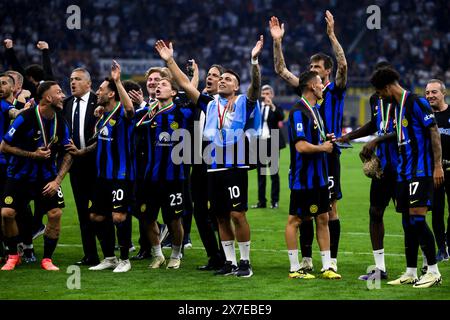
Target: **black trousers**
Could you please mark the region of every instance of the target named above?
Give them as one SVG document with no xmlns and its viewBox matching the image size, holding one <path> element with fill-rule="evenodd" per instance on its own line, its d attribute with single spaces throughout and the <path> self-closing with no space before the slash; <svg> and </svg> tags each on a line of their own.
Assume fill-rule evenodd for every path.
<svg viewBox="0 0 450 320">
<path fill-rule="evenodd" d="M 217 220 L 209 211 L 208 206 L 208 189 L 207 166 L 204 164 L 196 164 L 192 166 L 191 182 L 192 190 L 192 198 L 194 206 L 193 213 L 201 240 L 205 248 L 208 257 L 224 257 L 223 252 L 221 249 L 220 237 L 216 238 L 215 231 L 218 231 Z"/>
<path fill-rule="evenodd" d="M 450 210 L 450 172 L 446 171 L 444 178 L 444 183 L 438 188 L 434 190 L 433 208 L 432 213 L 432 223 L 433 231 L 438 249 L 445 247 L 445 243 L 450 244 L 450 212 L 447 219 L 447 233 L 445 237 L 445 196 L 447 193 L 447 198 L 448 210 Z"/>
<path fill-rule="evenodd" d="M 266 205 L 267 202 L 266 197 L 266 178 L 269 174 L 271 178 L 271 203 L 279 202 L 280 186 L 280 180 L 278 170 L 276 170 L 276 173 L 269 172 L 270 162 L 261 162 L 260 159 L 257 163 L 258 192 L 258 201 L 260 205 Z M 271 154 L 271 140 L 270 138 L 266 140 L 260 139 L 258 146 L 259 147 L 261 143 L 265 143 L 267 147 L 267 154 L 270 158 Z M 278 160 L 279 158 L 279 150 L 278 152 Z M 265 174 L 261 173 L 267 173 Z"/>
<path fill-rule="evenodd" d="M 81 237 L 83 247 L 84 255 L 87 258 L 98 259 L 95 230 L 93 222 L 90 220 L 89 203 L 95 185 L 96 173 L 95 171 L 96 165 L 94 160 L 91 156 L 90 158 L 80 159 L 75 159 L 70 172 L 70 180 L 78 215 L 80 225 Z"/>
</svg>

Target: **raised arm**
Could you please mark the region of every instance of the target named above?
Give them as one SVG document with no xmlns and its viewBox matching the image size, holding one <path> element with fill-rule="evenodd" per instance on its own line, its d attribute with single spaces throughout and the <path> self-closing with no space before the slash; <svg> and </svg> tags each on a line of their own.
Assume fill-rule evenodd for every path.
<svg viewBox="0 0 450 320">
<path fill-rule="evenodd" d="M 278 18 L 273 16 L 269 22 L 270 30 L 271 35 L 273 39 L 273 43 L 274 61 L 275 71 L 278 75 L 292 86 L 297 88 L 299 84 L 299 79 L 292 73 L 287 69 L 284 58 L 282 50 L 282 39 L 284 35 L 284 24 L 280 24 Z"/>
<path fill-rule="evenodd" d="M 187 76 L 179 67 L 175 61 L 173 57 L 173 48 L 172 43 L 169 43 L 169 48 L 162 40 L 158 40 L 155 45 L 155 48 L 159 54 L 161 58 L 165 61 L 167 66 L 171 72 L 174 79 L 178 84 L 186 93 L 189 99 L 196 105 L 200 95 L 199 90 L 193 85 Z"/>
<path fill-rule="evenodd" d="M 333 15 L 327 9 L 325 18 L 327 25 L 327 33 L 332 45 L 333 51 L 335 55 L 337 62 L 337 69 L 335 81 L 337 87 L 342 88 L 346 88 L 347 78 L 347 63 L 343 48 L 338 41 L 335 34 L 334 29 L 334 20 Z"/>
<path fill-rule="evenodd" d="M 42 53 L 42 68 L 43 66 L 45 76 L 44 80 L 54 80 L 54 78 L 51 61 L 50 56 L 50 52 L 48 43 L 44 41 L 40 41 L 37 43 L 37 47 Z"/>
<path fill-rule="evenodd" d="M 197 64 L 194 59 L 192 59 L 192 63 L 193 75 L 190 82 L 196 88 L 198 88 L 199 82 L 199 69 Z"/>
<path fill-rule="evenodd" d="M 263 36 L 264 35 L 260 35 L 260 38 L 253 49 L 251 53 L 251 82 L 247 92 L 247 98 L 251 101 L 257 101 L 261 94 L 261 72 L 258 61 L 258 58 L 262 50 L 264 41 Z"/>
<path fill-rule="evenodd" d="M 134 115 L 134 107 L 132 101 L 130 97 L 127 93 L 121 81 L 121 68 L 119 64 L 114 60 L 113 61 L 111 69 L 111 77 L 115 83 L 118 91 L 119 93 L 120 100 L 123 105 L 125 109 L 125 114 L 127 118 L 132 118 Z"/>
</svg>

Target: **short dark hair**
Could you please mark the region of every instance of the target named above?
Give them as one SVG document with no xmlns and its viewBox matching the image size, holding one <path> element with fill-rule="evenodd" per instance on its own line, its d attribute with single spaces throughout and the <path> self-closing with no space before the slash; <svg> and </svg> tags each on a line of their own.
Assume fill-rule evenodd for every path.
<svg viewBox="0 0 450 320">
<path fill-rule="evenodd" d="M 2 73 L 1 75 L 0 73 L 0 77 L 8 77 L 8 81 L 11 82 L 12 82 L 13 87 L 15 85 L 15 81 L 13 77 L 10 74 L 6 73 Z"/>
<path fill-rule="evenodd" d="M 377 70 L 383 68 L 392 68 L 392 65 L 386 60 L 382 60 L 384 61 L 381 61 L 375 64 L 374 69 L 375 70 Z"/>
<path fill-rule="evenodd" d="M 231 69 L 227 69 L 225 70 L 220 74 L 229 73 L 235 76 L 238 82 L 239 87 L 240 85 L 240 78 L 238 74 L 234 71 Z"/>
<path fill-rule="evenodd" d="M 377 70 L 373 73 L 371 77 L 370 82 L 375 88 L 375 89 L 380 90 L 384 88 L 388 85 L 392 84 L 399 81 L 400 77 L 399 73 L 394 69 L 389 67 L 385 68 L 382 68 Z"/>
<path fill-rule="evenodd" d="M 120 96 L 116 85 L 113 79 L 109 77 L 107 77 L 106 76 L 105 81 L 108 82 L 108 88 L 115 93 L 114 97 L 115 101 L 119 101 L 120 100 Z"/>
<path fill-rule="evenodd" d="M 127 93 L 133 90 L 137 91 L 142 90 L 141 86 L 136 82 L 131 80 L 125 80 L 124 82 L 123 80 L 123 85 Z"/>
<path fill-rule="evenodd" d="M 303 72 L 299 75 L 299 83 L 298 90 L 302 95 L 307 86 L 310 80 L 311 80 L 318 76 L 318 73 L 315 71 L 308 70 Z"/>
<path fill-rule="evenodd" d="M 211 65 L 209 69 L 213 68 L 217 68 L 218 69 L 220 74 L 224 73 L 225 69 L 224 67 L 218 64 L 214 64 L 212 65 Z"/>
<path fill-rule="evenodd" d="M 42 100 L 44 94 L 52 87 L 56 85 L 58 85 L 58 83 L 54 81 L 45 81 L 41 83 L 40 83 L 38 87 L 37 88 L 37 93 L 36 93 L 38 101 Z"/>
<path fill-rule="evenodd" d="M 34 64 L 32 64 L 25 68 L 25 75 L 28 76 L 32 77 L 35 81 L 39 82 L 43 80 L 44 80 L 45 74 L 44 70 L 40 65 Z"/>
<path fill-rule="evenodd" d="M 177 82 L 172 78 L 168 77 L 162 77 L 160 81 L 166 80 L 167 81 L 171 84 L 172 90 L 174 90 L 178 93 L 180 90 L 180 89 Z"/>
<path fill-rule="evenodd" d="M 334 65 L 333 61 L 331 57 L 323 53 L 317 53 L 310 57 L 310 62 L 320 61 L 324 61 L 324 65 L 325 69 L 333 69 L 333 65 Z"/>
</svg>

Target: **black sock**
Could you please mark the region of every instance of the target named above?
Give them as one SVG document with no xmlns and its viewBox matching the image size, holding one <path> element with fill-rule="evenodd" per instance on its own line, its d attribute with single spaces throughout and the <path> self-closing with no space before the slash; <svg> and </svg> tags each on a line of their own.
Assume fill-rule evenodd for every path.
<svg viewBox="0 0 450 320">
<path fill-rule="evenodd" d="M 404 238 L 405 252 L 407 267 L 412 268 L 417 268 L 417 258 L 419 243 L 418 239 L 414 236 L 414 232 L 410 223 L 409 212 L 402 213 L 402 222 L 404 233 Z"/>
<path fill-rule="evenodd" d="M 120 253 L 120 259 L 123 260 L 127 260 L 129 257 L 129 250 L 131 243 L 131 228 L 129 228 L 130 224 L 125 221 L 120 223 L 116 224 L 117 229 L 118 245 L 119 243 Z"/>
<path fill-rule="evenodd" d="M 312 256 L 312 245 L 314 238 L 314 230 L 313 221 L 312 219 L 310 220 L 304 220 L 300 225 L 300 229 L 299 227 L 300 233 L 300 245 L 302 257 L 307 257 L 311 258 Z"/>
<path fill-rule="evenodd" d="M 19 236 L 15 236 L 11 237 L 4 237 L 4 242 L 7 247 L 8 247 L 8 251 L 7 251 L 9 255 L 17 255 L 17 245 L 19 240 Z"/>
<path fill-rule="evenodd" d="M 46 258 L 51 259 L 52 256 L 56 248 L 58 240 L 58 238 L 54 239 L 52 239 L 44 235 L 44 252 L 43 256 L 44 260 Z"/>
<path fill-rule="evenodd" d="M 427 260 L 428 265 L 432 265 L 436 264 L 435 247 L 435 240 L 433 234 L 430 229 L 426 222 L 425 216 L 419 215 L 410 215 L 410 221 L 413 231 L 414 229 L 414 234 L 418 241 L 422 249 Z"/>
<path fill-rule="evenodd" d="M 328 226 L 329 224 L 330 240 L 330 248 L 331 258 L 336 259 L 337 257 L 338 250 L 340 237 L 340 233 L 341 229 L 340 226 L 340 220 L 338 219 L 336 220 L 330 220 Z"/>
<path fill-rule="evenodd" d="M 94 222 L 97 236 L 99 240 L 102 251 L 105 258 L 115 256 L 114 252 L 115 240 L 114 230 L 114 226 L 111 220 L 107 219 L 107 220 L 99 222 Z"/>
</svg>

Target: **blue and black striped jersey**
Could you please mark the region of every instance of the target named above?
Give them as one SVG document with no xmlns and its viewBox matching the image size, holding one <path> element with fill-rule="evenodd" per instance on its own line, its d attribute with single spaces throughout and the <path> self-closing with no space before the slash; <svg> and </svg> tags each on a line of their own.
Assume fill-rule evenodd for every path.
<svg viewBox="0 0 450 320">
<path fill-rule="evenodd" d="M 137 127 L 144 139 L 143 147 L 147 158 L 144 165 L 145 169 L 144 179 L 154 182 L 165 181 L 184 180 L 184 174 L 183 163 L 176 161 L 175 156 L 183 160 L 183 150 L 192 148 L 191 147 L 190 141 L 185 141 L 188 127 L 193 118 L 193 111 L 189 108 L 181 108 L 174 103 L 172 107 L 156 115 L 151 121 L 144 122 Z M 136 116 L 138 125 L 149 111 L 149 107 L 148 106 L 139 110 Z M 182 143 L 184 149 L 179 153 L 172 155 L 175 145 Z M 172 134 L 178 129 L 185 129 L 186 131 L 178 131 L 181 137 L 177 138 Z"/>
<path fill-rule="evenodd" d="M 407 181 L 417 177 L 432 177 L 433 173 L 433 154 L 429 127 L 436 125 L 433 112 L 427 100 L 414 94 L 407 92 L 403 108 L 401 108 L 401 103 L 396 106 L 396 120 L 397 137 L 399 149 L 399 161 L 397 169 L 398 177 L 398 181 Z"/>
<path fill-rule="evenodd" d="M 121 180 L 134 181 L 135 177 L 135 140 L 134 136 L 135 130 L 135 118 L 129 119 L 125 116 L 125 110 L 122 104 L 116 112 L 112 111 L 103 115 L 96 125 L 96 130 L 100 130 L 97 139 L 97 155 L 96 159 L 97 173 L 97 177 L 110 180 Z M 114 112 L 112 116 L 110 114 Z"/>
<path fill-rule="evenodd" d="M 380 99 L 377 94 L 373 94 L 369 100 L 371 111 L 371 123 L 373 132 L 377 132 L 378 136 L 389 134 L 395 132 L 394 124 L 395 110 L 395 104 L 393 104 L 391 100 Z M 377 146 L 376 153 L 381 163 L 381 167 L 383 170 L 388 169 L 396 170 L 398 163 L 398 145 L 394 138 L 380 142 Z"/>
<path fill-rule="evenodd" d="M 43 134 L 45 134 L 47 140 L 51 145 L 51 157 L 47 160 L 36 160 L 29 158 L 14 155 L 10 155 L 8 164 L 7 177 L 15 179 L 21 179 L 32 182 L 37 181 L 53 181 L 57 174 L 57 163 L 61 156 L 65 154 L 64 145 L 68 144 L 70 138 L 69 129 L 62 115 L 56 112 L 56 130 L 55 127 L 55 120 L 42 119 L 44 129 L 45 133 L 40 128 L 36 114 L 36 108 L 31 108 L 23 112 L 16 118 L 3 138 L 5 142 L 12 146 L 28 151 L 32 152 L 36 151 L 39 147 L 44 147 L 44 141 Z"/>
<path fill-rule="evenodd" d="M 0 100 L 0 142 L 2 141 L 7 129 L 9 128 L 11 120 L 9 116 L 9 112 L 14 106 L 15 105 L 11 104 L 5 100 Z M 5 154 L 1 153 L 0 154 L 0 164 L 4 165 L 7 163 L 7 159 Z"/>
<path fill-rule="evenodd" d="M 319 110 L 322 118 L 325 124 L 327 134 L 328 133 L 334 133 L 337 138 L 342 136 L 342 132 L 344 109 L 344 99 L 346 91 L 345 87 L 343 89 L 336 86 L 335 82 L 329 82 L 325 87 L 323 91 L 323 98 L 322 102 L 319 102 L 320 107 Z"/>
<path fill-rule="evenodd" d="M 321 136 L 319 126 L 310 111 L 299 101 L 291 110 L 289 115 L 288 128 L 290 148 L 290 158 L 289 185 L 290 189 L 295 190 L 317 189 L 328 185 L 328 179 L 326 155 L 324 152 L 308 154 L 300 153 L 296 150 L 295 145 L 298 141 L 303 140 L 311 144 L 318 145 L 321 143 Z M 321 117 L 318 111 L 318 105 L 314 105 L 313 109 L 318 120 L 321 121 Z"/>
</svg>

